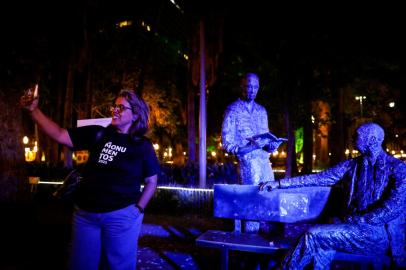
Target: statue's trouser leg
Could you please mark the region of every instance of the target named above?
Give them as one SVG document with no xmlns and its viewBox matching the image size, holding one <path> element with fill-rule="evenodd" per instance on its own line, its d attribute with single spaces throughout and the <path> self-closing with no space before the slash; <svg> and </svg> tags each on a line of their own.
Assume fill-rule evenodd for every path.
<svg viewBox="0 0 406 270">
<path fill-rule="evenodd" d="M 319 225 L 312 228 L 301 237 L 297 246 L 288 255 L 283 263 L 283 269 L 303 269 L 312 262 L 314 269 L 329 269 L 331 262 L 333 259 L 336 251 L 360 254 L 384 254 L 388 246 L 388 238 L 384 226 L 372 226 L 364 224 L 333 224 L 329 225 Z"/>
<path fill-rule="evenodd" d="M 271 181 L 274 180 L 274 175 L 268 158 L 258 157 L 254 157 L 252 158 L 248 158 L 240 161 L 240 172 L 241 176 L 242 184 L 247 185 L 257 185 L 261 182 Z M 265 227 L 267 227 L 265 222 L 261 222 L 264 223 L 260 225 L 260 222 L 250 221 L 244 222 L 245 232 L 254 233 L 259 232 L 261 226 L 268 230 L 270 229 Z"/>
</svg>

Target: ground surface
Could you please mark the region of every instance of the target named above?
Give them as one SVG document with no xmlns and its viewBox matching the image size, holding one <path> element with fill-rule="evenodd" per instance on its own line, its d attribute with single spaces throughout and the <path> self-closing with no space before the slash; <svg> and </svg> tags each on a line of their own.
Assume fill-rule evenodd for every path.
<svg viewBox="0 0 406 270">
<path fill-rule="evenodd" d="M 72 210 L 70 205 L 40 200 L 35 200 L 24 203 L 14 204 L 0 204 L 0 210 L 2 214 L 2 219 L 0 223 L 0 269 L 4 270 L 29 269 L 51 269 L 55 270 L 66 269 L 67 259 L 69 255 L 70 229 L 70 221 Z M 138 269 L 211 269 L 209 270 L 220 269 L 220 251 L 213 249 L 196 247 L 195 240 L 200 234 L 210 229 L 233 230 L 231 221 L 212 218 L 210 214 L 206 213 L 171 211 L 167 209 L 158 212 L 156 207 L 146 212 L 139 241 L 138 262 Z M 266 266 L 271 258 L 267 255 L 258 255 L 241 252 L 230 252 L 230 269 L 254 269 L 258 262 L 262 267 Z M 290 225 L 286 233 L 294 235 L 303 229 L 304 226 Z M 333 269 L 359 269 L 354 265 L 335 265 Z"/>
<path fill-rule="evenodd" d="M 0 247 L 0 269 L 4 270 L 19 269 L 66 269 L 66 264 L 69 253 L 71 207 L 59 204 L 39 203 L 31 203 L 1 205 L 0 209 L 3 218 L 0 227 L 1 236 Z M 215 250 L 197 248 L 194 242 L 196 237 L 208 229 L 228 228 L 227 222 L 195 214 L 176 215 L 155 213 L 146 213 L 139 241 L 138 264 L 138 269 L 217 269 L 212 265 L 219 265 L 219 253 Z"/>
</svg>

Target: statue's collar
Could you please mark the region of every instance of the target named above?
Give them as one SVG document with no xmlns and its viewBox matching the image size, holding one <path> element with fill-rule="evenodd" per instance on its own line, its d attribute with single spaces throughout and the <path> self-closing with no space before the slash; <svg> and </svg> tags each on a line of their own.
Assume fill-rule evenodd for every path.
<svg viewBox="0 0 406 270">
<path fill-rule="evenodd" d="M 255 105 L 255 101 L 254 100 L 250 102 L 248 102 L 242 99 L 240 99 L 240 101 L 243 105 L 248 111 L 252 112 L 253 109 Z"/>
<path fill-rule="evenodd" d="M 374 165 L 378 160 L 378 164 L 382 162 L 379 161 L 384 157 L 384 151 L 381 149 L 378 150 L 380 151 L 375 151 L 365 155 L 364 156 L 363 158 L 368 160 L 369 164 Z"/>
</svg>

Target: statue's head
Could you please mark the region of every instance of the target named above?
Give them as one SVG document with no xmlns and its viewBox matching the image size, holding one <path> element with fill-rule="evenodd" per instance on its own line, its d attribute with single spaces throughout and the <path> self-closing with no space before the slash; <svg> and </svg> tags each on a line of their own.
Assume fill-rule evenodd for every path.
<svg viewBox="0 0 406 270">
<path fill-rule="evenodd" d="M 259 78 L 256 74 L 252 73 L 248 73 L 241 79 L 242 98 L 247 101 L 253 101 L 256 97 L 259 87 Z"/>
<path fill-rule="evenodd" d="M 384 130 L 378 124 L 374 123 L 367 123 L 362 125 L 356 130 L 355 139 L 355 145 L 358 150 L 363 154 L 367 154 L 377 152 L 375 151 L 380 151 L 384 138 Z"/>
</svg>

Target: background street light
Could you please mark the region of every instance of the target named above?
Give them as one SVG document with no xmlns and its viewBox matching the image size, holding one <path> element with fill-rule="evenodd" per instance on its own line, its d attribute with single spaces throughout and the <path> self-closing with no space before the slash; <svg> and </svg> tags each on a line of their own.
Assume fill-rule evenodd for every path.
<svg viewBox="0 0 406 270">
<path fill-rule="evenodd" d="M 361 119 L 363 116 L 363 100 L 367 99 L 366 98 L 366 96 L 356 96 L 355 98 L 357 101 L 358 99 L 360 103 L 360 107 Z"/>
</svg>

